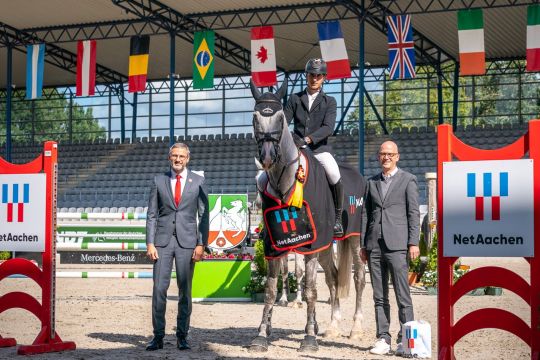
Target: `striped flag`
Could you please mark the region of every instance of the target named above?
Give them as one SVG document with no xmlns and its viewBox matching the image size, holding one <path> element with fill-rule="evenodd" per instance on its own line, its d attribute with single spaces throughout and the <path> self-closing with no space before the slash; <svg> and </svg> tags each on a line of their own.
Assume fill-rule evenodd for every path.
<svg viewBox="0 0 540 360">
<path fill-rule="evenodd" d="M 91 96 L 95 94 L 96 61 L 96 40 L 88 40 L 86 41 L 79 41 L 77 48 L 77 67 L 76 90 L 76 96 Z"/>
<path fill-rule="evenodd" d="M 43 84 L 44 63 L 45 49 L 45 44 L 27 45 L 27 56 L 26 79 L 26 99 L 36 99 L 41 97 Z"/>
<path fill-rule="evenodd" d="M 460 65 L 460 75 L 481 75 L 485 74 L 485 58 L 483 13 L 482 9 L 473 9 L 471 10 L 462 10 L 458 11 L 458 29 Z"/>
<path fill-rule="evenodd" d="M 194 37 L 193 77 L 193 88 L 196 89 L 213 88 L 214 84 L 214 54 L 215 34 L 213 30 L 206 31 L 195 32 Z"/>
<path fill-rule="evenodd" d="M 526 56 L 527 60 L 526 71 L 540 71 L 540 4 L 528 5 L 527 16 L 527 51 Z"/>
<path fill-rule="evenodd" d="M 327 80 L 346 78 L 351 77 L 351 70 L 343 35 L 341 29 L 339 21 L 330 21 L 328 22 L 320 22 L 317 24 L 321 54 L 327 65 Z"/>
<path fill-rule="evenodd" d="M 414 47 L 413 32 L 410 15 L 401 15 L 396 16 L 388 16 L 386 19 L 388 30 L 389 66 L 390 79 L 410 79 L 416 77 L 415 68 L 415 52 Z"/>
<path fill-rule="evenodd" d="M 251 62 L 252 78 L 255 85 L 259 87 L 268 86 L 272 86 L 277 84 L 276 57 L 273 30 L 272 26 L 264 26 L 251 29 Z"/>
<path fill-rule="evenodd" d="M 149 52 L 149 43 L 150 39 L 148 35 L 143 35 L 141 36 L 132 36 L 130 42 L 130 47 L 128 87 L 128 92 L 141 92 L 145 90 L 146 86 Z"/>
</svg>

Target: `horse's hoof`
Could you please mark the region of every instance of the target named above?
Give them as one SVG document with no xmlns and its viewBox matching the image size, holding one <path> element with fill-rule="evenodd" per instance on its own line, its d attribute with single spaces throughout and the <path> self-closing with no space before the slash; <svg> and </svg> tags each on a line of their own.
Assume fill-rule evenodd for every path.
<svg viewBox="0 0 540 360">
<path fill-rule="evenodd" d="M 268 339 L 262 336 L 257 336 L 256 338 L 252 340 L 249 350 L 251 352 L 264 352 L 268 351 Z"/>
<path fill-rule="evenodd" d="M 299 350 L 298 348 L 298 352 L 317 352 L 319 349 L 317 341 L 315 336 L 306 335 L 302 341 Z"/>
<path fill-rule="evenodd" d="M 283 307 L 287 307 L 288 305 L 288 301 L 284 300 L 281 300 L 277 302 L 277 305 Z"/>
<path fill-rule="evenodd" d="M 292 305 L 293 308 L 303 308 L 303 302 L 299 301 L 294 301 Z"/>
<path fill-rule="evenodd" d="M 350 332 L 349 339 L 354 340 L 360 340 L 362 337 L 362 331 L 360 330 L 354 330 Z"/>
<path fill-rule="evenodd" d="M 323 335 L 324 338 L 335 339 L 340 337 L 341 335 L 340 331 L 338 329 L 332 328 L 328 328 Z"/>
</svg>

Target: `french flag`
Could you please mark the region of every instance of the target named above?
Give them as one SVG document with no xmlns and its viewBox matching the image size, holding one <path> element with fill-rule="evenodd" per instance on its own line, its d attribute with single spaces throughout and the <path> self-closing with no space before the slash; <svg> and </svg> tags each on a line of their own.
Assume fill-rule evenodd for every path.
<svg viewBox="0 0 540 360">
<path fill-rule="evenodd" d="M 96 61 L 96 40 L 88 40 L 86 41 L 79 41 L 77 49 L 77 67 L 76 90 L 76 96 L 91 96 L 95 94 Z"/>
<path fill-rule="evenodd" d="M 273 30 L 272 26 L 264 26 L 251 29 L 251 63 L 252 79 L 255 85 L 260 87 L 277 85 L 276 57 L 274 39 Z"/>
<path fill-rule="evenodd" d="M 34 45 L 27 45 L 26 83 L 26 99 L 28 100 L 40 98 L 42 94 L 44 65 L 45 44 L 38 44 Z"/>
<path fill-rule="evenodd" d="M 351 77 L 351 70 L 346 48 L 339 21 L 330 21 L 328 22 L 319 22 L 317 25 L 320 42 L 321 55 L 327 64 L 327 80 L 346 78 Z"/>
</svg>

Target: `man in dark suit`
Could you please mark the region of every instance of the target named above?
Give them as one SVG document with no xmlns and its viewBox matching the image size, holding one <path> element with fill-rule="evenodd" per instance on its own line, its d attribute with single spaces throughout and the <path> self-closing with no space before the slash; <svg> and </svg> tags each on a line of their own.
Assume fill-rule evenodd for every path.
<svg viewBox="0 0 540 360">
<path fill-rule="evenodd" d="M 177 347 L 181 350 L 191 349 L 187 339 L 192 308 L 191 294 L 194 263 L 200 260 L 208 240 L 209 224 L 208 199 L 204 184 L 204 178 L 190 171 L 186 167 L 190 158 L 190 154 L 188 146 L 182 143 L 176 143 L 169 149 L 170 172 L 155 177 L 150 194 L 147 215 L 146 233 L 147 255 L 154 263 L 153 275 L 152 320 L 154 337 L 147 346 L 146 350 L 157 350 L 163 348 L 163 338 L 165 334 L 165 317 L 167 293 L 171 278 L 172 265 L 174 260 L 176 267 L 176 275 L 179 292 L 177 324 Z"/>
<path fill-rule="evenodd" d="M 390 350 L 391 337 L 389 332 L 390 318 L 390 306 L 388 297 L 389 289 L 389 274 L 392 280 L 398 307 L 400 330 L 397 337 L 396 355 L 403 355 L 401 327 L 403 323 L 414 320 L 413 306 L 410 294 L 407 276 L 408 272 L 408 264 L 407 255 L 411 260 L 419 257 L 419 213 L 417 180 L 415 176 L 398 168 L 399 154 L 397 145 L 390 140 L 381 145 L 378 154 L 382 172 L 368 180 L 365 197 L 364 218 L 363 224 L 367 224 L 362 242 L 361 255 L 363 261 L 368 260 L 375 304 L 375 313 L 378 339 L 369 353 L 380 355 L 388 354 Z"/>
<path fill-rule="evenodd" d="M 336 100 L 322 91 L 322 86 L 326 77 L 327 69 L 325 61 L 321 59 L 310 59 L 305 66 L 307 85 L 306 89 L 301 92 L 291 95 L 284 110 L 286 118 L 289 124 L 293 120 L 295 141 L 300 145 L 309 147 L 323 167 L 331 187 L 335 209 L 335 217 L 334 236 L 339 237 L 343 236 L 342 214 L 343 210 L 344 192 L 338 165 L 331 153 L 332 149 L 328 142 L 328 137 L 332 135 L 334 131 L 336 115 Z"/>
</svg>

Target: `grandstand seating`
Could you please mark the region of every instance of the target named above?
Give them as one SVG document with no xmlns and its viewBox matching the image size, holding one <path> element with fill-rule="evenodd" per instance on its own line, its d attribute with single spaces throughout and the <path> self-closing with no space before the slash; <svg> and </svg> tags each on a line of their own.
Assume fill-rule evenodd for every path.
<svg viewBox="0 0 540 360">
<path fill-rule="evenodd" d="M 59 189 L 58 206 L 68 211 L 85 209 L 92 211 L 115 211 L 132 207 L 142 211 L 146 204 L 153 176 L 168 169 L 167 156 L 169 137 L 138 138 L 134 143 L 120 144 L 118 139 L 87 143 L 59 144 Z M 250 133 L 227 136 L 215 135 L 187 137 L 180 136 L 175 140 L 187 142 L 192 152 L 190 166 L 191 170 L 204 170 L 209 190 L 213 193 L 250 193 L 250 199 L 254 198 L 256 189 L 254 179 L 256 172 L 253 158 L 256 153 L 256 145 Z M 436 171 L 436 134 L 433 128 L 394 129 L 390 135 L 379 135 L 370 130 L 365 134 L 365 176 L 375 175 L 380 169 L 377 160 L 377 153 L 380 143 L 387 139 L 393 139 L 399 146 L 401 155 L 399 166 L 417 175 L 420 189 L 420 203 L 425 205 L 427 192 L 424 173 Z M 457 128 L 456 135 L 465 142 L 475 147 L 488 149 L 501 147 L 514 141 L 528 130 L 525 124 L 518 126 L 494 126 Z M 356 130 L 350 134 L 339 135 L 331 139 L 337 159 L 354 165 L 358 164 L 358 135 Z M 41 144 L 30 145 L 14 144 L 12 158 L 13 163 L 23 163 L 32 160 L 42 149 Z M 0 156 L 4 154 L 5 148 L 1 147 Z"/>
</svg>

